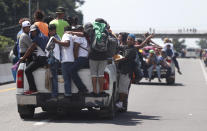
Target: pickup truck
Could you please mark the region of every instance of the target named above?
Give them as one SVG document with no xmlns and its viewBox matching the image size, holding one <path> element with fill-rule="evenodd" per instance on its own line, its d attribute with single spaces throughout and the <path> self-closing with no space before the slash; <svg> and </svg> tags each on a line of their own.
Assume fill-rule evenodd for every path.
<svg viewBox="0 0 207 131">
<path fill-rule="evenodd" d="M 79 94 L 77 88 L 73 82 L 72 85 L 72 95 L 69 99 L 64 97 L 64 81 L 60 72 L 58 75 L 58 98 L 57 102 L 47 102 L 51 97 L 51 85 L 51 81 L 47 79 L 47 72 L 48 68 L 40 68 L 33 72 L 34 77 L 38 92 L 37 94 L 27 95 L 24 94 L 25 91 L 29 90 L 28 82 L 24 71 L 26 67 L 26 63 L 20 63 L 17 73 L 17 91 L 16 95 L 18 111 L 21 118 L 24 119 L 29 119 L 33 118 L 35 112 L 35 108 L 40 107 L 43 109 L 41 110 L 51 113 L 57 113 L 63 111 L 79 111 L 83 109 L 94 110 L 94 109 L 100 111 L 101 116 L 113 119 L 117 110 L 116 111 L 115 103 L 119 98 L 118 94 L 117 75 L 116 66 L 114 62 L 111 60 L 105 69 L 104 78 L 105 76 L 104 90 L 109 95 L 99 96 L 95 96 L 91 94 Z M 86 86 L 90 93 L 93 90 L 92 85 L 90 73 L 90 69 L 82 69 L 78 72 L 83 82 Z"/>
</svg>

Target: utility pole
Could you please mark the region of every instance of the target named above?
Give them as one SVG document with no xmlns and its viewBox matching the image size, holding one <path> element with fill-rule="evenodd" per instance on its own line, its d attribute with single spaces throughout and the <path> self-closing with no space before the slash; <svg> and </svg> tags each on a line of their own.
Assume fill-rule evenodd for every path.
<svg viewBox="0 0 207 131">
<path fill-rule="evenodd" d="M 28 15 L 31 20 L 31 0 L 29 0 L 29 5 L 28 9 L 29 7 L 29 13 L 28 11 L 29 14 Z"/>
<path fill-rule="evenodd" d="M 37 10 L 39 10 L 39 0 L 37 0 Z"/>
</svg>

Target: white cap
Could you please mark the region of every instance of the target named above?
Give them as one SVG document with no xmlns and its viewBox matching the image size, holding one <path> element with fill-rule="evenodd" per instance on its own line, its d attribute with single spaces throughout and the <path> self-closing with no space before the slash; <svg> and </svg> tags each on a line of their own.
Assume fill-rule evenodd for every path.
<svg viewBox="0 0 207 131">
<path fill-rule="evenodd" d="M 29 21 L 25 21 L 23 22 L 22 23 L 22 28 L 26 27 L 31 26 L 30 22 Z"/>
</svg>

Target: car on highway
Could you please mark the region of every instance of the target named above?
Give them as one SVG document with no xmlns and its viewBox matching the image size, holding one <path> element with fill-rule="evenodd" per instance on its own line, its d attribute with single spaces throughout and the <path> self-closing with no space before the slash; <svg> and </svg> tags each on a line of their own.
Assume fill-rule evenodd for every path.
<svg viewBox="0 0 207 131">
<path fill-rule="evenodd" d="M 188 58 L 198 58 L 200 54 L 200 49 L 194 48 L 187 48 L 186 50 L 185 57 Z"/>
<path fill-rule="evenodd" d="M 107 94 L 95 96 L 90 93 L 86 94 L 82 94 L 78 93 L 78 90 L 74 83 L 72 83 L 72 96 L 68 98 L 64 97 L 64 81 L 60 70 L 58 74 L 58 100 L 55 102 L 47 102 L 51 97 L 51 82 L 49 77 L 48 79 L 48 68 L 39 68 L 33 73 L 38 92 L 37 94 L 26 95 L 24 92 L 29 90 L 29 87 L 27 79 L 25 75 L 25 71 L 26 65 L 25 63 L 20 63 L 17 73 L 17 91 L 16 95 L 18 111 L 20 117 L 24 119 L 33 118 L 35 110 L 35 108 L 40 107 L 43 109 L 41 110 L 51 113 L 55 113 L 64 111 L 71 112 L 76 111 L 74 112 L 80 111 L 84 109 L 88 109 L 90 111 L 98 110 L 101 116 L 113 119 L 117 110 L 115 106 L 116 101 L 119 99 L 118 92 L 116 66 L 113 60 L 109 60 L 107 67 L 106 66 L 104 76 L 105 78 L 104 89 Z M 93 90 L 90 73 L 90 69 L 81 69 L 78 73 L 84 83 L 89 91 L 92 92 Z"/>
</svg>

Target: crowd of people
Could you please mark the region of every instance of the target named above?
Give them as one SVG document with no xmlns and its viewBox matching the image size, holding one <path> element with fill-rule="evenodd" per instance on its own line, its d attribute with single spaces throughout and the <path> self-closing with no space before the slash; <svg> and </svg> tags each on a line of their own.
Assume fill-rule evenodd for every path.
<svg viewBox="0 0 207 131">
<path fill-rule="evenodd" d="M 71 88 L 71 80 L 78 87 L 79 93 L 83 94 L 90 93 L 78 75 L 78 71 L 83 68 L 90 68 L 93 90 L 92 95 L 106 95 L 103 89 L 104 79 L 104 71 L 107 64 L 107 60 L 110 59 L 114 60 L 118 69 L 118 81 L 120 97 L 119 102 L 116 103 L 117 107 L 122 108 L 124 99 L 128 96 L 131 79 L 133 73 L 139 76 L 147 73 L 150 82 L 153 69 L 157 69 L 158 78 L 160 82 L 160 68 L 164 68 L 168 71 L 167 75 L 171 74 L 171 68 L 166 61 L 166 56 L 172 57 L 180 75 L 181 73 L 178 63 L 174 54 L 173 45 L 169 39 L 165 39 L 165 47 L 161 47 L 151 40 L 153 35 L 146 34 L 144 40 L 136 39 L 135 34 L 125 33 L 113 34 L 113 33 L 108 22 L 102 18 L 98 18 L 92 23 L 88 23 L 85 25 L 78 25 L 78 19 L 76 18 L 72 20 L 65 19 L 65 11 L 63 7 L 58 7 L 56 11 L 56 18 L 48 20 L 47 23 L 43 22 L 44 16 L 43 12 L 41 10 L 37 10 L 34 14 L 34 24 L 29 18 L 22 18 L 19 22 L 21 26 L 21 29 L 17 36 L 16 49 L 18 61 L 26 63 L 25 73 L 29 84 L 29 91 L 23 93 L 27 95 L 38 93 L 34 79 L 33 72 L 39 68 L 48 65 L 52 74 L 51 82 L 52 80 L 52 87 L 51 100 L 57 100 L 58 94 L 58 82 L 57 78 L 58 68 L 61 64 L 61 68 L 64 81 L 65 97 L 69 97 L 72 95 Z M 144 55 L 142 48 L 151 45 L 155 48 L 150 50 L 148 56 Z M 97 82 L 100 87 L 99 93 L 97 89 Z M 140 68 L 144 68 L 143 72 Z M 124 57 L 119 57 L 121 55 Z M 143 59 L 146 58 L 146 61 Z"/>
</svg>

